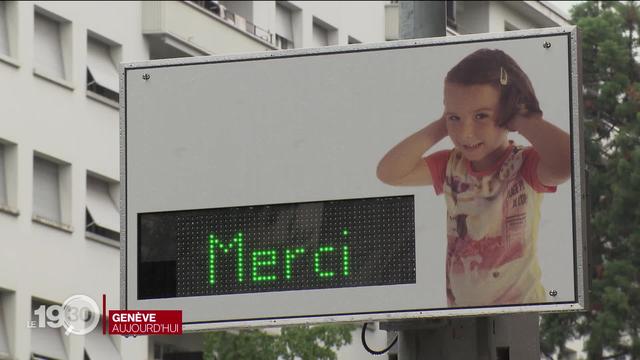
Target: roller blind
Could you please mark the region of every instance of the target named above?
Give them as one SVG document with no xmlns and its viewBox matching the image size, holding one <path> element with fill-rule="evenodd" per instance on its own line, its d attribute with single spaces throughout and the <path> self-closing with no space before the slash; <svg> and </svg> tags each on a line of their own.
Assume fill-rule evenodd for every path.
<svg viewBox="0 0 640 360">
<path fill-rule="evenodd" d="M 5 155 L 5 149 L 3 144 L 0 144 L 0 205 L 7 205 L 7 194 L 6 177 L 6 173 L 5 166 L 6 168 Z"/>
<path fill-rule="evenodd" d="M 7 323 L 4 317 L 5 311 L 3 308 L 2 294 L 0 292 L 0 359 L 9 358 L 10 354 L 9 352 L 7 330 Z"/>
<path fill-rule="evenodd" d="M 49 74 L 64 79 L 65 77 L 60 29 L 60 24 L 54 20 L 48 18 L 36 12 L 34 20 L 34 61 L 37 68 L 45 71 Z"/>
<path fill-rule="evenodd" d="M 101 86 L 117 93 L 119 92 L 119 78 L 118 71 L 111 57 L 111 49 L 108 45 L 91 38 L 89 38 L 87 45 L 87 67 L 93 78 L 96 83 Z"/>
<path fill-rule="evenodd" d="M 106 182 L 89 176 L 87 179 L 87 195 L 86 199 L 87 205 L 87 209 L 96 224 L 101 227 L 117 232 L 120 232 L 119 216 L 119 212 L 116 204 L 109 194 L 109 184 Z"/>
<path fill-rule="evenodd" d="M 33 211 L 35 215 L 60 223 L 61 219 L 60 192 L 59 189 L 59 165 L 34 156 L 33 202 Z"/>
<path fill-rule="evenodd" d="M 40 358 L 45 357 L 51 359 L 62 360 L 66 360 L 67 356 L 62 337 L 62 328 L 57 328 L 47 327 L 41 328 L 37 327 L 31 329 L 31 351 L 33 356 L 37 358 L 40 356 Z M 43 304 L 34 300 L 32 303 L 32 321 L 39 322 L 34 312 L 36 310 Z"/>
<path fill-rule="evenodd" d="M 59 360 L 66 360 L 67 358 L 66 352 L 61 338 L 62 334 L 60 329 L 47 327 L 43 328 L 32 328 L 31 341 L 31 348 L 34 355 L 39 355 L 47 358 Z"/>
<path fill-rule="evenodd" d="M 85 350 L 90 360 L 120 360 L 121 357 L 112 340 L 111 336 L 102 334 L 102 322 L 99 322 L 95 329 L 85 336 Z"/>
<path fill-rule="evenodd" d="M 0 54 L 10 55 L 9 46 L 9 42 L 7 14 L 7 7 L 4 1 L 0 3 Z"/>
<path fill-rule="evenodd" d="M 276 22 L 275 27 L 276 33 L 289 40 L 293 40 L 293 34 L 292 17 L 291 10 L 283 6 L 276 2 Z"/>
<path fill-rule="evenodd" d="M 313 46 L 316 47 L 320 47 L 329 45 L 328 35 L 328 31 L 325 28 L 315 23 L 313 25 L 312 38 L 313 36 Z"/>
</svg>

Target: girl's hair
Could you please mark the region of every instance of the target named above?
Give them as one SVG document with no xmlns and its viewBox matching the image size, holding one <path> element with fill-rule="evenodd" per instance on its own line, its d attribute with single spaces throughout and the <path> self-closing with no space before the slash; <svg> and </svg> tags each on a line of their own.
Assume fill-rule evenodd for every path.
<svg viewBox="0 0 640 360">
<path fill-rule="evenodd" d="M 497 117 L 497 125 L 502 127 L 506 125 L 510 119 L 518 113 L 522 106 L 530 114 L 542 114 L 541 110 L 532 85 L 528 77 L 515 61 L 514 59 L 501 50 L 493 49 L 480 49 L 465 57 L 446 74 L 445 81 L 462 85 L 475 85 L 490 84 L 500 91 L 499 107 Z"/>
</svg>

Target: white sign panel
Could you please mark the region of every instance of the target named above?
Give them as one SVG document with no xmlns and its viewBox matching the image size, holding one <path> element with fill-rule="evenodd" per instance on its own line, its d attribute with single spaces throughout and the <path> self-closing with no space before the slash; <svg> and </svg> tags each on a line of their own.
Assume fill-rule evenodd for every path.
<svg viewBox="0 0 640 360">
<path fill-rule="evenodd" d="M 542 30 L 404 41 L 388 43 L 143 62 L 124 65 L 122 73 L 123 101 L 121 116 L 123 206 L 122 307 L 126 309 L 182 309 L 185 330 L 311 323 L 584 309 L 585 249 L 579 71 L 576 31 L 573 27 Z"/>
</svg>

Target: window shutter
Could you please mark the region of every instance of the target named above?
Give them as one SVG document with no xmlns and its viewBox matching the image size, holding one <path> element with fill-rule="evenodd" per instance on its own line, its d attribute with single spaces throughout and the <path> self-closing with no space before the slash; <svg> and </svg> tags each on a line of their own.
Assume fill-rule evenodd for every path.
<svg viewBox="0 0 640 360">
<path fill-rule="evenodd" d="M 313 46 L 316 47 L 320 47 L 329 45 L 328 36 L 328 32 L 325 28 L 315 23 L 313 25 L 313 29 L 312 33 L 313 37 Z"/>
<path fill-rule="evenodd" d="M 10 354 L 8 344 L 8 338 L 7 325 L 2 315 L 5 313 L 3 307 L 2 297 L 2 293 L 0 293 L 0 359 L 9 358 Z"/>
<path fill-rule="evenodd" d="M 87 196 L 86 200 L 87 208 L 94 222 L 99 226 L 116 232 L 120 232 L 119 212 L 116 204 L 109 194 L 109 186 L 107 182 L 91 177 L 87 177 Z"/>
<path fill-rule="evenodd" d="M 0 205 L 7 205 L 8 201 L 7 200 L 7 188 L 6 183 L 5 156 L 4 145 L 0 144 Z"/>
<path fill-rule="evenodd" d="M 57 328 L 47 327 L 41 328 L 37 327 L 31 329 L 31 349 L 32 355 L 37 355 L 34 357 L 38 358 L 38 356 L 58 360 L 67 360 L 67 356 L 62 337 L 62 328 Z M 34 312 L 42 305 L 46 305 L 36 301 L 32 301 L 32 321 L 39 322 Z"/>
<path fill-rule="evenodd" d="M 38 216 L 60 223 L 61 219 L 60 193 L 59 188 L 59 166 L 49 161 L 36 157 L 34 158 L 33 207 L 33 213 Z"/>
<path fill-rule="evenodd" d="M 121 357 L 110 336 L 102 334 L 102 322 L 101 320 L 93 331 L 86 335 L 85 340 L 85 350 L 91 360 L 120 360 Z"/>
<path fill-rule="evenodd" d="M 62 46 L 59 23 L 42 15 L 35 13 L 34 36 L 34 61 L 37 68 L 43 70 L 49 74 L 65 80 L 65 74 L 62 51 Z"/>
<path fill-rule="evenodd" d="M 47 358 L 59 360 L 66 360 L 67 356 L 61 336 L 62 336 L 61 329 L 47 327 L 43 328 L 32 328 L 31 341 L 31 345 L 32 353 L 38 355 L 43 356 Z"/>
<path fill-rule="evenodd" d="M 291 41 L 293 40 L 293 32 L 292 17 L 291 10 L 281 5 L 276 2 L 276 22 L 275 27 L 276 33 L 285 38 Z"/>
<path fill-rule="evenodd" d="M 8 32 L 7 9 L 6 3 L 4 1 L 0 3 L 0 54 L 10 55 L 9 40 Z"/>
<path fill-rule="evenodd" d="M 111 57 L 111 50 L 109 46 L 89 37 L 87 45 L 87 66 L 95 82 L 99 85 L 114 92 L 119 93 L 119 76 L 118 71 Z"/>
</svg>

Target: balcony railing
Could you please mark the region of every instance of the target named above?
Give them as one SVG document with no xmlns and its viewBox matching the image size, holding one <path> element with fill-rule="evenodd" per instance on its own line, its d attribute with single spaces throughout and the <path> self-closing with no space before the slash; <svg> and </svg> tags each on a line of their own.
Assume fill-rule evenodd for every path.
<svg viewBox="0 0 640 360">
<path fill-rule="evenodd" d="M 251 35 L 260 39 L 276 47 L 279 47 L 277 43 L 275 34 L 267 30 L 260 27 L 243 17 L 230 11 L 223 5 L 216 1 L 206 0 L 202 0 L 198 1 L 185 1 L 194 4 L 204 9 L 216 17 Z"/>
</svg>

